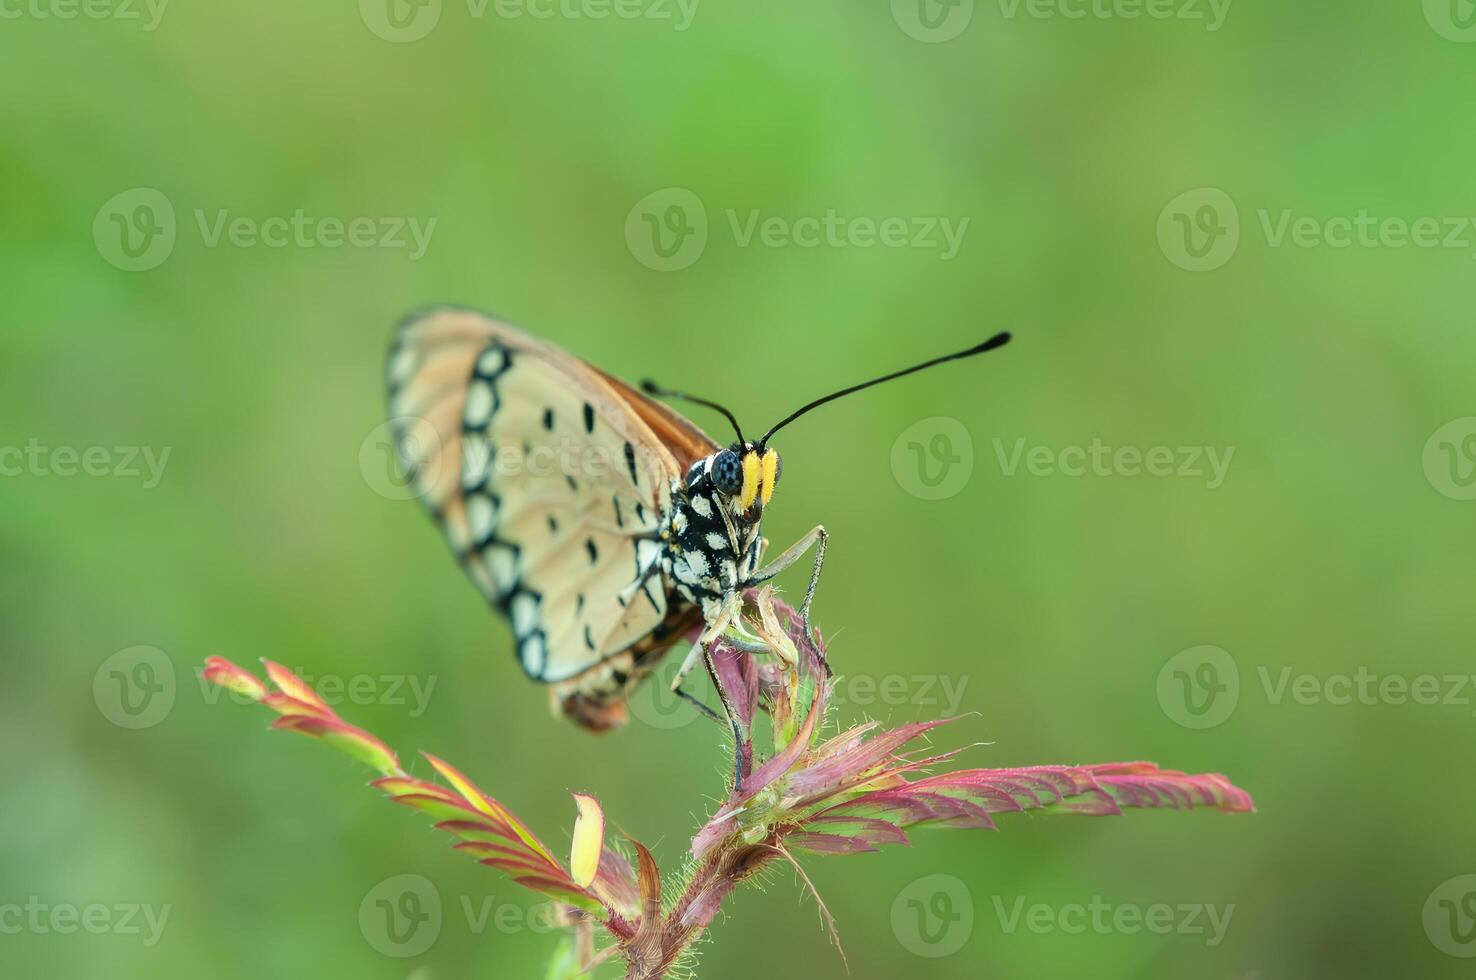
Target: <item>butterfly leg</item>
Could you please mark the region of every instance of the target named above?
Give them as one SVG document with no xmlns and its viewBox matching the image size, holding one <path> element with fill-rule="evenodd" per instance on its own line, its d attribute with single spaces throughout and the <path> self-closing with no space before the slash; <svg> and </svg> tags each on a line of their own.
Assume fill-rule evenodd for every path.
<svg viewBox="0 0 1476 980">
<path fill-rule="evenodd" d="M 705 703 L 684 689 L 683 684 L 687 676 L 695 666 L 699 659 L 703 657 L 705 644 L 700 636 L 693 644 L 686 657 L 676 673 L 671 686 L 672 692 L 695 707 L 702 714 L 716 722 L 724 720 Z"/>
<path fill-rule="evenodd" d="M 810 619 L 810 610 L 817 587 L 828 541 L 828 533 L 823 525 L 818 525 L 768 565 L 755 573 L 748 584 L 755 585 L 771 580 L 797 562 L 812 546 L 817 549 L 811 575 L 801 607 L 801 616 L 804 632 L 807 639 L 813 635 Z M 821 652 L 820 662 L 827 676 L 832 674 L 828 662 Z"/>
<path fill-rule="evenodd" d="M 712 642 L 726 630 L 729 617 L 724 613 L 698 637 L 673 679 L 671 687 L 672 691 L 698 708 L 701 712 L 715 721 L 722 722 L 723 718 L 705 704 L 683 689 L 682 684 L 700 659 L 704 663 L 722 705 L 734 738 L 735 766 L 735 780 L 741 787 L 742 777 L 742 748 L 744 737 L 740 722 L 729 695 L 721 683 L 711 652 Z"/>
</svg>

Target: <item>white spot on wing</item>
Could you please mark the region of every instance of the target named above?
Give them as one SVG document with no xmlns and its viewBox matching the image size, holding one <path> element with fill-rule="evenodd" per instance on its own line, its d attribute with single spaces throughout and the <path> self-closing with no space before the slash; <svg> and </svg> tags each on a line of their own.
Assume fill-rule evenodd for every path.
<svg viewBox="0 0 1476 980">
<path fill-rule="evenodd" d="M 535 599 L 526 592 L 520 592 L 513 600 L 511 606 L 513 629 L 519 637 L 526 636 L 532 631 L 537 621 L 537 604 Z"/>
<path fill-rule="evenodd" d="M 706 541 L 709 547 L 714 550 L 722 550 L 727 547 L 728 542 L 724 536 L 716 532 L 709 532 L 706 536 Z"/>
<path fill-rule="evenodd" d="M 481 374 L 494 375 L 501 371 L 506 362 L 504 353 L 500 348 L 492 347 L 482 354 L 478 363 L 478 369 Z"/>
<path fill-rule="evenodd" d="M 661 552 L 661 545 L 656 541 L 643 539 L 636 542 L 637 558 L 637 563 L 642 570 L 649 568 L 659 559 Z"/>
<path fill-rule="evenodd" d="M 473 540 L 480 541 L 488 537 L 495 527 L 496 510 L 491 500 L 487 495 L 478 493 L 470 496 L 467 501 L 467 512 L 470 529 Z"/>
<path fill-rule="evenodd" d="M 522 641 L 520 653 L 524 669 L 529 673 L 535 676 L 543 674 L 546 657 L 543 636 L 535 634 Z"/>
<path fill-rule="evenodd" d="M 418 363 L 419 357 L 418 348 L 407 346 L 396 352 L 390 366 L 390 380 L 397 385 L 403 384 L 413 373 Z"/>
<path fill-rule="evenodd" d="M 493 405 L 493 392 L 490 384 L 484 381 L 476 381 L 469 387 L 465 404 L 464 419 L 465 423 L 474 427 L 484 427 L 491 417 Z"/>
<path fill-rule="evenodd" d="M 705 496 L 699 495 L 692 498 L 691 503 L 692 510 L 701 517 L 705 519 L 710 519 L 713 513 L 710 504 Z"/>
<path fill-rule="evenodd" d="M 488 566 L 494 580 L 500 589 L 505 590 L 511 587 L 516 580 L 516 560 L 513 550 L 505 545 L 499 544 L 493 544 L 487 552 Z"/>
<path fill-rule="evenodd" d="M 490 441 L 481 433 L 468 433 L 463 437 L 462 464 L 462 484 L 465 489 L 480 485 L 486 477 L 491 461 L 492 452 Z"/>
</svg>

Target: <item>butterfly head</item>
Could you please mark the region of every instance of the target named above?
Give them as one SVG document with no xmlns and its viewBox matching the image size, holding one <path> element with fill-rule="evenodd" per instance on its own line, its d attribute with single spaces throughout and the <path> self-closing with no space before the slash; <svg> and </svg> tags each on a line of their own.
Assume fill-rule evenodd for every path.
<svg viewBox="0 0 1476 980">
<path fill-rule="evenodd" d="M 714 487 L 732 501 L 740 514 L 757 514 L 769 503 L 782 470 L 781 460 L 776 450 L 749 442 L 736 443 L 712 456 L 709 471 Z"/>
</svg>

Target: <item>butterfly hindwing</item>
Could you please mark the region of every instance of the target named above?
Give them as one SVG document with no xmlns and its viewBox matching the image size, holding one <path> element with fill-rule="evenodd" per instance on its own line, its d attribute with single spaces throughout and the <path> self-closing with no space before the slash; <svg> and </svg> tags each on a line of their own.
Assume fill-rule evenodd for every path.
<svg viewBox="0 0 1476 980">
<path fill-rule="evenodd" d="M 589 670 L 656 630 L 667 616 L 667 600 L 657 563 L 661 552 L 656 538 L 671 479 L 682 465 L 631 404 L 643 398 L 563 351 L 480 314 L 458 310 L 439 310 L 410 318 L 400 329 L 390 360 L 390 397 L 398 454 L 415 491 L 441 523 L 449 543 L 478 589 L 512 622 L 520 661 L 529 676 L 544 682 L 564 681 Z"/>
</svg>

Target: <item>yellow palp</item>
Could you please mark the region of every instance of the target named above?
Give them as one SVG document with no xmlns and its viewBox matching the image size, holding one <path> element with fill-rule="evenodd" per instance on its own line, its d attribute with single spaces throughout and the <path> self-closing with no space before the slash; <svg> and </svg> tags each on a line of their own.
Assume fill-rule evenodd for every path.
<svg viewBox="0 0 1476 980">
<path fill-rule="evenodd" d="M 764 505 L 768 504 L 774 491 L 777 480 L 779 460 L 778 452 L 771 448 L 766 451 L 761 460 L 761 498 Z"/>
<path fill-rule="evenodd" d="M 757 453 L 750 451 L 744 454 L 742 458 L 743 481 L 740 502 L 742 509 L 746 510 L 752 506 L 760 491 L 760 483 L 761 469 L 760 460 Z"/>
</svg>

